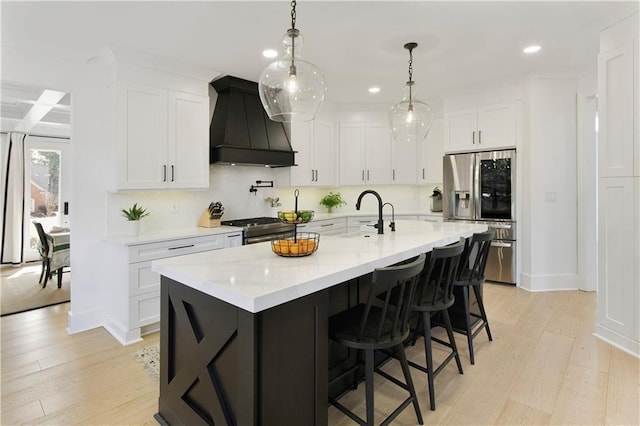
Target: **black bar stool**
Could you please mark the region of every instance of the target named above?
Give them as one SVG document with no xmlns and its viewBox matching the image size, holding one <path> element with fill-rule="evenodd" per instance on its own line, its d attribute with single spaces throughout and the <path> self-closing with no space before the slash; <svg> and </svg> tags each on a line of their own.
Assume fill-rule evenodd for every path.
<svg viewBox="0 0 640 426">
<path fill-rule="evenodd" d="M 423 329 L 426 363 L 426 367 L 409 361 L 411 366 L 427 373 L 430 402 L 430 409 L 435 411 L 435 398 L 434 379 L 451 360 L 455 358 L 459 373 L 464 374 L 455 342 L 452 326 L 448 313 L 448 308 L 454 303 L 453 285 L 460 259 L 464 249 L 464 241 L 462 237 L 458 243 L 433 249 L 422 273 L 417 288 L 412 310 L 421 314 L 420 320 L 412 338 L 414 345 L 418 335 L 419 328 Z M 441 313 L 449 341 L 448 343 L 431 335 L 431 316 L 438 314 Z M 434 371 L 432 351 L 432 340 L 452 350 Z"/>
<path fill-rule="evenodd" d="M 461 259 L 460 266 L 456 280 L 454 285 L 462 289 L 465 320 L 465 329 L 456 331 L 467 336 L 470 359 L 470 362 L 473 366 L 475 362 L 474 358 L 473 340 L 483 329 L 486 330 L 489 341 L 493 341 L 482 297 L 482 286 L 485 280 L 485 270 L 491 243 L 495 235 L 495 231 L 491 230 L 481 233 L 475 233 L 471 238 L 465 249 Z M 469 292 L 471 287 L 472 288 L 477 302 L 480 313 L 479 315 L 470 311 Z M 475 320 L 472 324 L 472 316 Z M 474 332 L 473 327 L 477 327 Z"/>
<path fill-rule="evenodd" d="M 424 267 L 426 256 L 422 254 L 407 263 L 375 269 L 366 302 L 330 317 L 329 334 L 332 340 L 349 348 L 363 351 L 365 356 L 366 420 L 361 418 L 334 399 L 329 402 L 360 425 L 374 425 L 373 373 L 376 372 L 409 392 L 409 397 L 383 421 L 383 425 L 388 424 L 409 405 L 413 404 L 419 424 L 423 424 L 422 418 L 414 386 L 411 378 L 403 344 L 410 334 L 408 320 L 411 302 L 413 298 L 417 280 Z M 402 367 L 405 384 L 374 366 L 374 351 L 394 349 Z M 357 366 L 333 380 L 338 379 L 355 370 Z"/>
</svg>

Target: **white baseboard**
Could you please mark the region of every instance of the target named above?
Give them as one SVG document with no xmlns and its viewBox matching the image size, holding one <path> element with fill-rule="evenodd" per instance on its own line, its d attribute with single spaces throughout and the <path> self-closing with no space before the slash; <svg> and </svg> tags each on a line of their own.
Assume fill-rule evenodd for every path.
<svg viewBox="0 0 640 426">
<path fill-rule="evenodd" d="M 519 285 L 520 288 L 532 292 L 561 291 L 578 290 L 578 274 L 546 275 L 533 275 L 522 273 Z"/>
<path fill-rule="evenodd" d="M 106 319 L 103 326 L 110 334 L 124 346 L 139 342 L 143 340 L 140 333 L 140 328 L 132 330 L 127 330 L 122 326 L 109 319 Z"/>
<path fill-rule="evenodd" d="M 640 342 L 633 340 L 597 323 L 593 336 L 608 343 L 609 344 L 633 356 L 640 359 Z"/>
<path fill-rule="evenodd" d="M 68 313 L 67 334 L 74 334 L 103 326 L 104 309 L 99 309 L 77 313 L 71 310 Z"/>
</svg>

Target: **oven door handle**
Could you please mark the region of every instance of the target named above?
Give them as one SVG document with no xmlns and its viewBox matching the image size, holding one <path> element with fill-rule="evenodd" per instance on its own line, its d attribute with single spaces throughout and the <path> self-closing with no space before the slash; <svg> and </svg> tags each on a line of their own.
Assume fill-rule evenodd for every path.
<svg viewBox="0 0 640 426">
<path fill-rule="evenodd" d="M 252 244 L 271 241 L 277 238 L 281 235 L 284 237 L 293 237 L 293 231 L 288 232 L 284 232 L 260 236 L 245 238 L 244 245 Z"/>
</svg>

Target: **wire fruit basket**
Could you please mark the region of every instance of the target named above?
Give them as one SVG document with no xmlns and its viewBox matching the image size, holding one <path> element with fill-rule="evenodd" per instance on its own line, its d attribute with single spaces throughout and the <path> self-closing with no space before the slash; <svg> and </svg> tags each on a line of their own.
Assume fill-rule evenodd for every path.
<svg viewBox="0 0 640 426">
<path fill-rule="evenodd" d="M 285 234 L 271 241 L 271 247 L 273 252 L 278 255 L 284 257 L 301 257 L 310 255 L 318 249 L 319 244 L 320 234 L 311 232 L 299 232 L 294 236 L 290 236 L 290 234 Z"/>
<path fill-rule="evenodd" d="M 289 224 L 299 224 L 306 223 L 312 220 L 315 214 L 313 210 L 287 210 L 283 211 L 278 211 L 278 217 L 281 222 Z"/>
</svg>

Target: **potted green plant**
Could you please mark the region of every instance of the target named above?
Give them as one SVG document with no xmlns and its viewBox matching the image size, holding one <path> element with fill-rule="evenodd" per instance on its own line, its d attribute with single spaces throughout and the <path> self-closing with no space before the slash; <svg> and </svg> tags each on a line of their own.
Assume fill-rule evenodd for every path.
<svg viewBox="0 0 640 426">
<path fill-rule="evenodd" d="M 129 236 L 136 236 L 139 231 L 139 221 L 150 214 L 146 209 L 141 206 L 138 206 L 136 202 L 134 205 L 128 209 L 121 209 L 122 215 L 127 219 L 129 228 L 128 233 Z"/>
<path fill-rule="evenodd" d="M 329 192 L 329 194 L 325 196 L 320 200 L 320 204 L 327 208 L 327 213 L 332 213 L 332 208 L 346 205 L 346 202 L 342 198 L 340 193 Z"/>
</svg>

